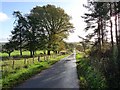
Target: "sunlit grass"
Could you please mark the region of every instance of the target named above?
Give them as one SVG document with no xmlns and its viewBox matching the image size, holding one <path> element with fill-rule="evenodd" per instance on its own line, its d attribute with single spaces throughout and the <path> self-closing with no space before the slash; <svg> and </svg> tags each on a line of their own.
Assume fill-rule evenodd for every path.
<svg viewBox="0 0 120 90">
<path fill-rule="evenodd" d="M 10 56 L 19 56 L 20 54 L 21 53 L 17 50 L 16 50 L 10 54 L 12 55 Z M 1 53 L 0 51 L 0 56 L 5 57 L 9 56 L 8 55 L 7 53 Z M 29 51 L 23 51 L 23 55 L 30 55 Z"/>
<path fill-rule="evenodd" d="M 11 53 L 11 56 L 19 56 L 20 55 L 20 51 L 19 50 L 15 50 L 15 51 Z M 30 55 L 30 51 L 24 51 L 22 52 L 23 56 L 25 55 L 28 56 Z M 38 49 L 35 53 L 35 55 L 40 55 L 38 54 L 43 53 L 42 49 L 41 51 L 39 50 Z M 1 53 L 0 51 L 0 56 L 5 57 L 9 56 L 8 55 L 7 53 Z M 51 53 L 53 53 L 52 50 Z M 46 52 L 47 54 L 47 51 Z"/>
<path fill-rule="evenodd" d="M 33 75 L 41 71 L 41 70 L 49 68 L 51 65 L 63 58 L 67 56 L 68 55 L 57 56 L 59 55 L 49 58 L 51 57 L 47 58 L 49 59 L 44 60 L 44 57 L 39 58 L 41 59 L 39 63 L 38 61 L 38 57 L 35 57 L 34 60 L 34 64 L 33 62 L 33 58 L 30 58 L 26 60 L 26 64 L 24 63 L 24 59 L 16 60 L 15 60 L 14 64 L 15 62 L 14 70 L 12 66 L 13 60 L 8 60 L 1 62 L 4 64 L 2 65 L 7 64 L 6 66 L 3 66 L 3 76 L 2 78 L 3 82 L 3 86 L 4 88 L 11 87 L 12 87 L 17 84 L 27 79 Z M 30 62 L 27 62 L 28 61 Z"/>
</svg>

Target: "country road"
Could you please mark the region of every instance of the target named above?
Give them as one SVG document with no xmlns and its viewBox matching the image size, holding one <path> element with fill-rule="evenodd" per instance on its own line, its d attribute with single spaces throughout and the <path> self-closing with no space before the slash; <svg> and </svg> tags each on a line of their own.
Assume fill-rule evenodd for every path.
<svg viewBox="0 0 120 90">
<path fill-rule="evenodd" d="M 79 89 L 78 79 L 77 75 L 76 64 L 75 54 L 76 53 L 72 54 L 69 56 L 61 60 L 55 64 L 50 68 L 46 70 L 44 70 L 40 73 L 34 76 L 30 79 L 27 80 L 23 83 L 14 88 L 14 90 L 17 88 L 76 88 L 76 89 L 78 88 Z"/>
</svg>

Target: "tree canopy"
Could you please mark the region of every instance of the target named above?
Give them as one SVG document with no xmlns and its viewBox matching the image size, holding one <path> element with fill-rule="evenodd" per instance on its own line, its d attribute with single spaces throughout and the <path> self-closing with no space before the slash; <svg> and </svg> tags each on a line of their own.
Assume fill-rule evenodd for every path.
<svg viewBox="0 0 120 90">
<path fill-rule="evenodd" d="M 71 17 L 66 13 L 65 12 L 62 8 L 54 6 L 55 5 L 48 5 L 50 4 L 43 6 L 37 6 L 32 9 L 29 14 L 22 15 L 20 11 L 14 11 L 13 15 L 15 16 L 16 20 L 15 19 L 15 24 L 14 28 L 11 33 L 12 33 L 11 41 L 14 42 L 15 46 L 14 49 L 18 49 L 20 50 L 20 54 L 22 57 L 22 49 L 25 49 L 30 51 L 31 56 L 33 56 L 36 50 L 48 50 L 48 55 L 50 55 L 50 51 L 55 51 L 59 50 L 60 43 L 61 43 L 65 42 L 62 40 L 68 36 L 70 31 L 73 30 L 74 27 L 73 26 L 70 22 Z"/>
</svg>

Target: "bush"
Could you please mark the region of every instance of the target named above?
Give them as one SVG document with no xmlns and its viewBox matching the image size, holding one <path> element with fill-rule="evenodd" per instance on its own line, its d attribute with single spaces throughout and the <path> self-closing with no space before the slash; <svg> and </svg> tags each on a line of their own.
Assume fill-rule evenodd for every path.
<svg viewBox="0 0 120 90">
<path fill-rule="evenodd" d="M 77 59 L 77 64 L 78 76 L 80 81 L 80 85 L 82 85 L 79 87 L 84 88 L 106 88 L 107 87 L 105 78 L 102 74 L 102 73 L 98 71 L 93 67 L 90 65 L 90 60 L 87 58 L 82 58 L 84 57 L 79 58 L 79 54 L 78 53 L 76 57 Z"/>
</svg>

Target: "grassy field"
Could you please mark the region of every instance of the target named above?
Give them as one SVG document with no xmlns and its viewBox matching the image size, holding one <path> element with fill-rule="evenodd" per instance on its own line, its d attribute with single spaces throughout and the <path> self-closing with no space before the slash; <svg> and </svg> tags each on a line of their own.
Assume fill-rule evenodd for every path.
<svg viewBox="0 0 120 90">
<path fill-rule="evenodd" d="M 20 54 L 21 53 L 17 50 L 16 50 L 10 54 L 12 55 L 10 56 L 19 56 Z M 30 52 L 28 51 L 23 51 L 22 54 L 23 52 L 23 56 L 29 56 L 30 54 Z M 1 53 L 0 51 L 0 57 L 8 57 L 8 54 L 6 53 Z M 43 51 L 37 51 L 36 50 L 35 55 L 40 55 L 38 54 L 43 53 Z M 53 53 L 52 50 L 51 53 Z M 46 52 L 47 52 L 47 51 L 46 50 Z"/>
<path fill-rule="evenodd" d="M 59 55 L 55 56 L 56 55 L 52 56 L 46 56 L 46 59 L 43 58 L 45 57 L 40 57 L 40 61 L 38 61 L 38 57 L 35 57 L 34 60 L 34 64 L 33 62 L 33 58 L 30 58 L 26 60 L 22 59 L 18 60 L 11 60 L 1 61 L 0 64 L 2 64 L 2 79 L 0 79 L 3 88 L 13 87 L 19 83 L 22 82 L 35 74 L 41 71 L 42 70 L 49 68 L 51 65 L 63 58 L 67 56 L 68 55 Z M 14 68 L 13 65 L 13 61 L 14 63 Z"/>
<path fill-rule="evenodd" d="M 77 68 L 78 76 L 80 81 L 79 85 L 80 83 L 80 88 L 106 88 L 107 86 L 105 78 L 102 74 L 91 65 L 90 62 L 89 58 L 84 57 L 83 53 L 77 53 L 76 57 L 77 61 Z"/>
</svg>

